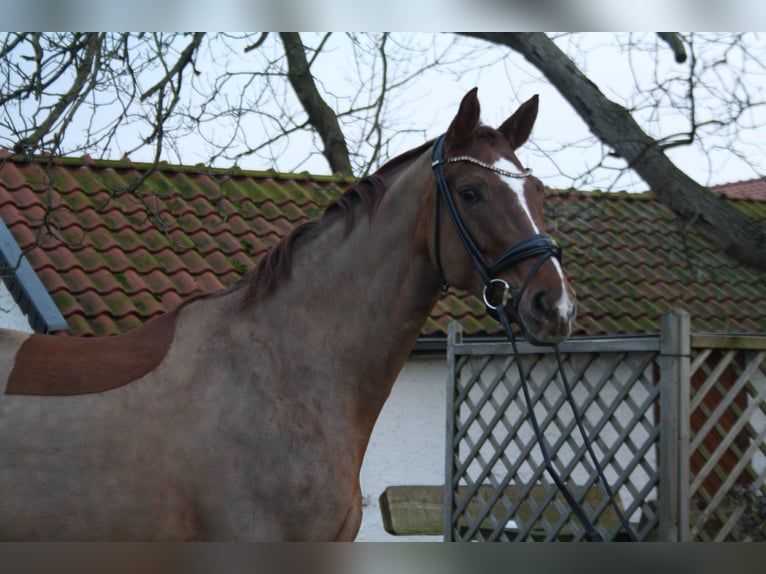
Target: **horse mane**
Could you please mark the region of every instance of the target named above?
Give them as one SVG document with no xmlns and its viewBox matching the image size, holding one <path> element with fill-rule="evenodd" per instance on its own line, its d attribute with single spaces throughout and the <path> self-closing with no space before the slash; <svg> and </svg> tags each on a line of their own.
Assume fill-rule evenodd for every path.
<svg viewBox="0 0 766 574">
<path fill-rule="evenodd" d="M 387 176 L 425 151 L 433 142 L 431 140 L 388 161 L 373 174 L 365 177 L 349 186 L 340 197 L 330 202 L 319 219 L 307 222 L 297 227 L 259 260 L 255 268 L 248 272 L 234 288 L 246 287 L 242 300 L 243 306 L 274 292 L 279 282 L 290 278 L 292 267 L 292 258 L 295 247 L 301 240 L 319 232 L 327 226 L 329 219 L 337 214 L 345 215 L 345 236 L 354 228 L 356 218 L 355 214 L 357 205 L 362 205 L 371 221 L 382 197 L 388 186 Z"/>
</svg>

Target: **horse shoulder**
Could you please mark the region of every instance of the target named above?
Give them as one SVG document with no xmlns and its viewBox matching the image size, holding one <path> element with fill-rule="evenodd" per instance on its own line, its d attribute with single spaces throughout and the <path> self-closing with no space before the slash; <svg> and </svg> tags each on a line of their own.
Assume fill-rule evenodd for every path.
<svg viewBox="0 0 766 574">
<path fill-rule="evenodd" d="M 171 312 L 152 319 L 140 327 L 124 334 L 107 337 L 71 337 L 37 334 L 28 335 L 17 345 L 12 367 L 8 376 L 5 393 L 10 394 L 63 396 L 102 392 L 128 384 L 141 378 L 154 370 L 162 361 L 167 353 L 174 338 L 177 316 L 177 312 Z"/>
</svg>

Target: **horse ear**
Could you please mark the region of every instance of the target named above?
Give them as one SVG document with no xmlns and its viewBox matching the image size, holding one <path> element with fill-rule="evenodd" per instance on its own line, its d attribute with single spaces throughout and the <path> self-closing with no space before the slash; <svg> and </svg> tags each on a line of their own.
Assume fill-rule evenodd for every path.
<svg viewBox="0 0 766 574">
<path fill-rule="evenodd" d="M 535 123 L 538 111 L 539 95 L 535 95 L 519 107 L 520 108 L 497 129 L 506 136 L 513 150 L 518 148 L 526 142 Z"/>
<path fill-rule="evenodd" d="M 479 124 L 480 108 L 477 94 L 478 88 L 474 88 L 466 94 L 462 100 L 457 114 L 448 128 L 446 137 L 448 141 L 459 142 L 466 140 Z"/>
</svg>

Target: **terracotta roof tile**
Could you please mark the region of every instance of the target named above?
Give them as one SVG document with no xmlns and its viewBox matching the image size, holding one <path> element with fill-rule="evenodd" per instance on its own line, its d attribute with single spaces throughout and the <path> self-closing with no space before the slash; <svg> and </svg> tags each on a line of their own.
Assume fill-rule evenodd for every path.
<svg viewBox="0 0 766 574">
<path fill-rule="evenodd" d="M 755 179 L 736 182 L 711 187 L 711 190 L 732 199 L 739 199 L 755 201 L 766 201 L 766 178 Z"/>
<path fill-rule="evenodd" d="M 168 275 L 177 293 L 184 297 L 188 297 L 197 291 L 199 287 L 193 276 L 184 270 Z"/>
<path fill-rule="evenodd" d="M 131 295 L 131 300 L 136 310 L 144 320 L 147 318 L 155 316 L 164 312 L 164 308 L 160 302 L 161 300 L 155 295 L 146 291 L 142 291 Z"/>
<path fill-rule="evenodd" d="M 125 331 L 201 292 L 212 292 L 233 284 L 264 253 L 301 222 L 318 217 L 329 202 L 340 193 L 344 180 L 328 177 L 161 165 L 134 194 L 127 192 L 148 166 L 124 161 L 115 162 L 72 159 L 26 161 L 0 149 L 0 214 L 70 325 L 69 333 L 77 335 L 107 335 Z M 698 330 L 766 330 L 766 274 L 743 268 L 708 248 L 695 233 L 683 229 L 668 210 L 644 194 L 568 193 L 549 192 L 546 207 L 549 231 L 563 244 L 563 264 L 578 295 L 578 335 L 634 333 L 657 330 L 661 314 L 680 306 L 692 314 L 692 327 Z M 425 336 L 444 337 L 451 320 L 461 321 L 467 335 L 497 335 L 501 331 L 476 299 L 451 292 L 443 296 L 421 332 Z M 731 198 L 732 205 L 766 223 L 766 179 L 714 187 L 715 191 Z"/>
<path fill-rule="evenodd" d="M 195 283 L 202 292 L 210 293 L 220 290 L 226 286 L 223 282 L 221 277 L 218 276 L 210 270 L 206 270 L 195 277 Z"/>
</svg>

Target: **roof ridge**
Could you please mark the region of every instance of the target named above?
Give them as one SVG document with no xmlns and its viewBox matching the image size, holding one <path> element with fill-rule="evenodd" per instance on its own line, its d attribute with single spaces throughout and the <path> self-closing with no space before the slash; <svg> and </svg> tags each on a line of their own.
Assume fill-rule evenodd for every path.
<svg viewBox="0 0 766 574">
<path fill-rule="evenodd" d="M 128 157 L 119 160 L 95 159 L 86 154 L 80 157 L 64 156 L 36 155 L 31 157 L 13 153 L 0 147 L 0 160 L 9 161 L 16 163 L 31 163 L 42 164 L 51 163 L 56 166 L 69 167 L 84 167 L 104 169 L 131 169 L 139 171 L 151 169 L 163 173 L 189 173 L 205 175 L 228 176 L 232 177 L 273 178 L 281 180 L 312 181 L 323 183 L 335 183 L 342 185 L 355 182 L 359 179 L 352 176 L 311 174 L 307 170 L 299 173 L 281 172 L 273 169 L 261 170 L 244 169 L 236 165 L 228 168 L 207 166 L 200 163 L 193 165 L 170 163 L 166 161 L 160 161 L 155 165 L 151 162 L 134 162 Z"/>
<path fill-rule="evenodd" d="M 719 184 L 709 185 L 709 189 L 725 188 L 729 186 L 736 185 L 753 183 L 762 182 L 766 179 L 766 175 L 763 176 L 750 178 L 727 182 Z"/>
<path fill-rule="evenodd" d="M 563 197 L 570 195 L 584 196 L 589 198 L 604 199 L 610 199 L 623 198 L 641 200 L 654 199 L 654 195 L 649 191 L 633 192 L 625 190 L 611 191 L 598 189 L 588 190 L 581 190 L 574 188 L 563 189 L 551 188 L 546 188 L 546 192 L 554 195 L 558 197 Z"/>
</svg>

